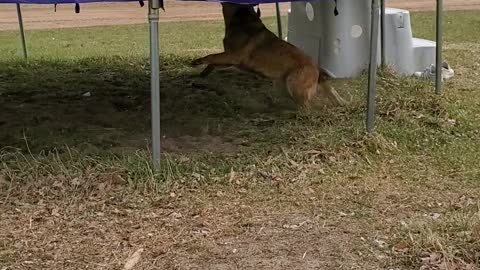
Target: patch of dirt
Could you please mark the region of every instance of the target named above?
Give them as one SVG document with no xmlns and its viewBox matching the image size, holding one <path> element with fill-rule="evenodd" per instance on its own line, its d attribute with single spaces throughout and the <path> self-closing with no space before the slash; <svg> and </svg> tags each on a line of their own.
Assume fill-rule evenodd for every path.
<svg viewBox="0 0 480 270">
<path fill-rule="evenodd" d="M 235 153 L 239 151 L 238 146 L 242 143 L 237 140 L 236 142 L 228 142 L 223 138 L 219 136 L 204 135 L 202 136 L 190 136 L 186 135 L 181 137 L 173 138 L 168 138 L 164 137 L 162 140 L 162 148 L 168 152 L 179 153 L 177 152 L 184 153 L 198 152 L 213 153 L 220 153 L 224 156 L 234 155 Z"/>
<path fill-rule="evenodd" d="M 104 177 L 75 183 L 64 177 L 55 177 L 27 186 L 18 186 L 10 193 L 0 189 L 0 265 L 10 270 L 39 269 L 121 269 L 129 256 L 137 250 L 145 249 L 135 269 L 359 269 L 419 269 L 400 263 L 392 252 L 397 231 L 418 219 L 424 222 L 432 218 L 424 213 L 438 212 L 445 216 L 454 203 L 463 202 L 478 203 L 478 191 L 459 188 L 456 180 L 447 185 L 448 193 L 439 192 L 432 184 L 439 178 L 427 178 L 417 187 L 391 175 L 392 165 L 387 162 L 364 177 L 335 177 L 337 182 L 292 182 L 285 178 L 280 188 L 271 183 L 254 182 L 250 179 L 243 179 L 237 184 L 171 187 L 163 194 L 139 194 L 129 188 L 117 177 Z M 464 211 L 457 208 L 450 214 L 454 216 Z M 87 192 L 80 192 L 86 185 L 90 186 Z M 418 239 L 418 231 L 409 235 Z"/>
<path fill-rule="evenodd" d="M 82 149 L 82 153 L 89 155 L 101 154 L 106 149 L 115 153 L 123 153 L 148 148 L 151 141 L 150 124 L 150 93 L 142 89 L 148 89 L 148 80 L 142 70 L 143 62 L 132 62 L 133 68 L 122 64 L 104 70 L 92 64 L 67 64 L 51 73 L 50 64 L 45 64 L 43 68 L 30 70 L 33 75 L 25 77 L 23 73 L 0 78 L 4 85 L 4 92 L 0 93 L 0 106 L 2 110 L 0 117 L 0 148 L 12 148 L 23 149 L 25 153 L 55 152 L 64 153 L 67 147 Z M 231 126 L 217 115 L 216 107 L 207 105 L 212 103 L 225 104 L 225 100 L 231 97 L 222 93 L 218 94 L 207 87 L 202 90 L 196 89 L 195 80 L 190 75 L 164 74 L 164 84 L 162 90 L 162 150 L 170 153 L 195 154 L 211 153 L 230 156 L 240 152 L 244 143 L 241 138 L 228 135 L 228 130 Z M 75 85 L 60 85 L 55 82 L 75 80 L 81 80 Z M 78 77 L 69 71 L 79 68 L 86 71 Z M 185 86 L 185 80 L 192 81 L 192 87 Z M 39 82 L 29 78 L 48 78 Z M 122 71 L 118 74 L 108 71 L 113 69 Z M 86 74 L 91 75 L 90 79 L 82 80 Z M 213 85 L 214 79 L 209 81 Z"/>
<path fill-rule="evenodd" d="M 43 151 L 65 151 L 64 145 L 81 148 L 83 153 L 93 155 L 99 154 L 106 149 L 114 153 L 134 152 L 139 149 L 145 149 L 149 147 L 151 136 L 149 128 L 149 119 L 140 120 L 150 108 L 143 103 L 140 108 L 118 111 L 115 106 L 106 100 L 77 102 L 70 100 L 68 102 L 53 105 L 29 103 L 22 104 L 22 111 L 15 110 L 14 104 L 0 102 L 4 107 L 0 125 L 11 132 L 0 132 L 0 148 L 6 147 L 27 148 L 36 153 Z M 172 123 L 166 131 L 162 130 L 162 152 L 187 154 L 198 153 L 221 154 L 225 156 L 235 155 L 240 149 L 243 142 L 239 139 L 230 141 L 226 138 L 206 133 L 201 134 L 195 130 L 177 128 Z M 53 116 L 52 111 L 63 112 Z"/>
<path fill-rule="evenodd" d="M 129 3 L 102 3 L 82 4 L 80 14 L 74 14 L 74 5 L 58 5 L 55 13 L 52 5 L 24 5 L 22 10 L 26 30 L 52 28 L 79 27 L 105 25 L 118 25 L 146 23 L 146 6 L 141 8 L 137 2 Z M 210 3 L 174 1 L 167 1 L 165 4 L 166 12 L 161 11 L 160 22 L 175 21 L 204 20 L 222 19 L 220 4 L 216 3 Z M 407 9 L 412 11 L 417 10 L 434 10 L 436 1 L 432 0 L 392 0 L 387 2 L 387 6 Z M 5 30 L 18 30 L 18 24 L 15 5 L 0 5 L 0 31 Z M 471 10 L 480 8 L 480 0 L 451 0 L 445 2 L 445 9 L 450 9 Z M 262 16 L 271 16 L 275 14 L 275 6 L 272 4 L 261 4 Z M 281 3 L 281 10 L 283 14 L 287 13 L 289 7 L 289 3 Z"/>
</svg>

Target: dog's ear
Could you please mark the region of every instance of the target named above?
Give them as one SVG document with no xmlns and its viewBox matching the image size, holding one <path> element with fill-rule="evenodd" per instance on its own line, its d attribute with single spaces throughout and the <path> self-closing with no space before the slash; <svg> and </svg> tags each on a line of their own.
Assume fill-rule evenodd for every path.
<svg viewBox="0 0 480 270">
<path fill-rule="evenodd" d="M 261 16 L 261 12 L 259 6 L 257 6 L 257 12 L 256 13 L 258 18 L 262 17 Z"/>
</svg>

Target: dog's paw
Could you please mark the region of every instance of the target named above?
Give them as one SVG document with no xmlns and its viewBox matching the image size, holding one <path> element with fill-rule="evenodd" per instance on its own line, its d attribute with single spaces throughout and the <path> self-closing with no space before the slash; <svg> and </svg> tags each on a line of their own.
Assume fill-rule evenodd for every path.
<svg viewBox="0 0 480 270">
<path fill-rule="evenodd" d="M 206 72 L 205 70 L 203 71 L 199 74 L 198 75 L 199 78 L 203 78 L 207 77 L 210 73 L 211 72 Z"/>
<path fill-rule="evenodd" d="M 197 66 L 203 64 L 203 58 L 198 58 L 200 59 L 196 59 L 191 62 L 192 67 L 193 66 Z"/>
</svg>

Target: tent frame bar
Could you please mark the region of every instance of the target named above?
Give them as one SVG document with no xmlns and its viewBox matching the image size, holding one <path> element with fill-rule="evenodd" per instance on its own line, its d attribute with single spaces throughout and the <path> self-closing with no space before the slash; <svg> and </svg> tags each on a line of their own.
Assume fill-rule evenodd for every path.
<svg viewBox="0 0 480 270">
<path fill-rule="evenodd" d="M 377 58 L 378 50 L 379 15 L 379 0 L 372 0 L 371 9 L 371 18 L 370 41 L 370 52 L 369 65 L 368 78 L 367 101 L 366 126 L 367 132 L 371 132 L 374 128 L 375 104 L 376 89 L 377 69 L 378 62 Z"/>
<path fill-rule="evenodd" d="M 443 26 L 443 0 L 437 0 L 436 13 L 436 73 L 435 90 L 437 95 L 442 95 L 442 60 Z"/>
<path fill-rule="evenodd" d="M 28 57 L 27 52 L 26 42 L 24 29 L 23 25 L 23 21 L 20 3 L 16 3 L 17 16 L 18 18 L 19 27 L 22 50 L 24 59 L 27 60 Z"/>
<path fill-rule="evenodd" d="M 277 28 L 278 33 L 278 37 L 283 40 L 282 27 L 281 16 L 280 7 L 278 2 L 275 2 L 276 10 Z"/>
<path fill-rule="evenodd" d="M 385 35 L 385 11 L 386 7 L 385 6 L 385 1 L 387 0 L 380 0 L 381 9 L 380 20 L 380 28 L 381 34 L 380 32 L 381 38 L 381 62 L 382 66 L 386 66 L 385 49 L 386 38 Z"/>
<path fill-rule="evenodd" d="M 149 35 L 150 39 L 150 65 L 151 87 L 151 114 L 152 136 L 152 149 L 153 167 L 155 171 L 160 171 L 160 164 L 161 146 L 160 142 L 161 138 L 160 129 L 160 97 L 159 54 L 159 16 L 160 0 L 148 0 L 148 7 Z"/>
</svg>

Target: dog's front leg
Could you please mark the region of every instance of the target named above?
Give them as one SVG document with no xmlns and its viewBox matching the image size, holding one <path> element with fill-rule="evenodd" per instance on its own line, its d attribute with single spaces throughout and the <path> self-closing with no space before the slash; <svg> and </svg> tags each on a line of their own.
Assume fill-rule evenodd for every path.
<svg viewBox="0 0 480 270">
<path fill-rule="evenodd" d="M 209 75 L 214 69 L 219 68 L 227 68 L 233 65 L 220 65 L 208 64 L 208 66 L 198 75 L 203 78 Z"/>
<path fill-rule="evenodd" d="M 240 64 L 240 58 L 236 55 L 224 52 L 223 53 L 211 54 L 201 58 L 194 60 L 191 64 L 194 66 L 204 64 L 219 66 L 232 66 Z"/>
</svg>

